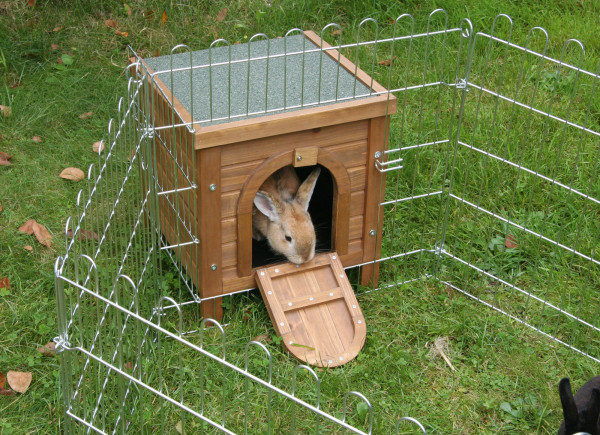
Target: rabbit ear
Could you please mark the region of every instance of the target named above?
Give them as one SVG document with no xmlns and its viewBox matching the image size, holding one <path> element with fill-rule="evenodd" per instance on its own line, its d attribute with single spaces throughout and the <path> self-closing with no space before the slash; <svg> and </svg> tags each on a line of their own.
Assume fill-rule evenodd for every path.
<svg viewBox="0 0 600 435">
<path fill-rule="evenodd" d="M 579 417 L 577 407 L 573 397 L 570 383 L 569 378 L 563 378 L 559 383 L 559 394 L 563 409 L 564 420 L 566 428 L 571 428 L 575 427 L 578 423 Z"/>
<path fill-rule="evenodd" d="M 303 183 L 300 186 L 296 194 L 296 199 L 301 206 L 307 211 L 310 200 L 314 191 L 315 185 L 321 170 L 319 166 L 314 170 L 313 170 Z"/>
<path fill-rule="evenodd" d="M 258 210 L 266 216 L 270 221 L 275 222 L 280 222 L 280 213 L 281 211 L 271 196 L 265 192 L 261 191 L 258 191 L 254 199 L 254 203 Z"/>
</svg>

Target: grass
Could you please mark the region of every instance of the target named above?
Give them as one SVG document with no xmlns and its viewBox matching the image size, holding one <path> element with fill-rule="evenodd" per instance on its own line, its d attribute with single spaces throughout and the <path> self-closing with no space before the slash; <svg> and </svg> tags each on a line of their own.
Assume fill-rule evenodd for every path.
<svg viewBox="0 0 600 435">
<path fill-rule="evenodd" d="M 12 107 L 12 117 L 0 117 L 0 150 L 12 155 L 13 166 L 0 168 L 0 277 L 8 276 L 11 288 L 0 291 L 0 371 L 33 371 L 33 384 L 24 395 L 0 397 L 0 433 L 54 433 L 64 430 L 58 358 L 43 357 L 36 348 L 52 339 L 57 332 L 53 271 L 55 257 L 64 253 L 62 233 L 67 218 L 76 214 L 75 197 L 84 185 L 60 179 L 57 174 L 67 166 L 86 168 L 99 160 L 91 151 L 92 143 L 106 136 L 106 126 L 126 88 L 127 43 L 143 56 L 166 54 L 178 42 L 205 49 L 216 37 L 243 42 L 259 31 L 275 37 L 294 27 L 318 30 L 332 20 L 352 29 L 366 15 L 385 23 L 407 11 L 415 15 L 417 29 L 423 29 L 427 14 L 436 7 L 446 8 L 451 26 L 467 15 L 476 29 L 488 32 L 497 13 L 507 13 L 514 19 L 513 40 L 523 43 L 531 26 L 543 26 L 551 35 L 547 53 L 560 58 L 564 39 L 578 37 L 587 47 L 582 66 L 596 72 L 600 49 L 596 31 L 597 3 L 588 1 L 462 2 L 451 1 L 363 2 L 322 1 L 172 2 L 149 0 L 130 1 L 131 17 L 120 1 L 67 2 L 38 0 L 33 8 L 20 1 L 0 6 L 0 68 L 7 80 L 0 94 L 0 104 Z M 555 385 L 564 374 L 572 377 L 576 386 L 597 372 L 597 364 L 504 317 L 496 315 L 435 280 L 418 282 L 359 297 L 370 331 L 363 351 L 356 360 L 339 369 L 320 372 L 323 409 L 341 417 L 343 394 L 353 388 L 366 394 L 376 410 L 375 432 L 386 434 L 399 416 L 410 415 L 422 421 L 430 433 L 554 433 L 562 417 Z M 599 287 L 598 267 L 514 228 L 509 228 L 458 202 L 448 215 L 447 250 L 478 267 L 597 324 L 597 297 L 589 290 Z M 597 140 L 519 110 L 471 89 L 464 115 L 462 140 L 556 178 L 598 197 Z M 458 148 L 452 192 L 548 236 L 572 244 L 587 254 L 595 252 L 599 232 L 597 212 L 579 199 L 466 149 Z M 520 296 L 471 269 L 445 260 L 439 265 L 429 253 L 382 266 L 382 280 L 419 278 L 422 272 L 439 267 L 440 277 L 560 338 L 575 343 L 587 352 L 597 352 L 597 335 L 564 320 L 526 296 Z M 216 419 L 222 397 L 221 368 L 187 348 L 166 341 L 150 363 L 163 367 L 164 380 L 150 366 L 143 368 L 146 381 L 198 407 L 203 382 L 210 382 L 207 412 Z M 280 350 L 262 301 L 255 295 L 233 297 L 228 311 L 227 360 L 243 366 L 245 342 L 266 333 L 274 362 L 274 383 L 287 391 L 295 362 Z M 520 99 L 565 115 L 564 103 L 573 100 L 575 117 L 590 103 L 593 108 L 589 117 L 576 119 L 597 130 L 599 101 L 585 101 L 593 82 L 585 79 L 573 88 L 573 76 L 549 66 L 536 69 L 535 59 L 527 58 Z M 458 108 L 437 114 L 424 111 L 422 102 L 442 101 L 445 108 L 454 100 L 454 90 L 402 94 L 392 128 L 392 145 L 404 146 L 447 137 L 455 131 Z M 435 246 L 443 203 L 436 197 L 385 208 L 390 218 L 388 253 Z M 449 177 L 450 148 L 439 146 L 405 152 L 405 170 L 390 174 L 387 194 L 394 198 L 444 188 Z M 471 78 L 493 89 L 513 89 L 519 76 L 521 58 L 479 40 Z M 139 410 L 149 430 L 171 431 L 183 416 L 142 391 Z M 423 43 L 415 40 L 410 67 L 396 69 L 387 84 L 387 67 L 376 64 L 374 72 L 384 85 L 394 87 L 423 81 Z M 243 429 L 244 382 L 229 371 L 225 395 L 229 422 L 238 431 Z M 47 227 L 56 239 L 50 249 L 15 230 L 31 217 Z M 258 417 L 250 432 L 264 431 L 267 410 L 265 390 L 250 384 L 252 410 Z M 92 363 L 88 395 L 74 406 L 83 413 L 94 408 L 95 392 L 105 371 Z M 290 404 L 277 399 L 271 416 L 274 434 L 290 428 Z M 442 359 L 431 358 L 429 344 L 441 337 L 448 338 L 448 356 L 457 370 L 451 371 Z M 464 53 L 461 58 L 446 56 L 443 75 L 452 83 Z M 135 353 L 139 331 L 132 324 L 124 341 L 128 352 Z M 191 308 L 184 312 L 185 331 L 196 329 L 199 321 Z M 306 401 L 315 401 L 311 380 L 299 375 Z M 365 427 L 365 411 L 355 402 L 352 423 Z M 159 284 L 173 292 L 179 281 L 162 272 Z M 212 330 L 205 341 L 215 353 L 220 352 L 220 337 Z M 446 47 L 441 38 L 431 38 L 431 60 Z M 441 63 L 430 63 L 425 80 L 434 80 L 441 72 Z M 128 37 L 119 36 L 104 24 L 106 19 L 115 19 Z M 265 376 L 265 358 L 257 352 L 250 362 Z M 502 248 L 507 233 L 515 234 L 519 248 Z M 298 414 L 299 432 L 307 431 L 315 422 Z M 84 300 L 92 319 L 99 320 L 94 300 Z M 199 429 L 198 419 L 186 418 L 189 431 Z M 507 35 L 506 22 L 499 20 L 496 34 Z M 117 233 L 127 235 L 127 220 L 117 226 Z M 120 386 L 113 376 L 107 391 L 118 391 Z M 168 317 L 163 323 L 173 330 L 177 317 Z M 361 65 L 372 65 L 369 51 L 365 51 Z M 223 7 L 228 9 L 224 21 L 215 19 Z M 397 52 L 398 59 L 406 59 L 406 45 Z M 197 375 L 203 363 L 208 381 Z M 91 119 L 79 119 L 80 114 L 93 111 Z M 322 432 L 335 431 L 321 420 Z M 33 135 L 43 136 L 42 144 L 32 142 Z M 109 321 L 119 321 L 116 313 L 109 311 Z M 119 332 L 106 331 L 107 342 Z M 567 52 L 568 59 L 578 60 L 576 52 Z M 345 41 L 352 42 L 354 35 L 344 32 Z M 110 414 L 113 408 L 102 406 L 100 412 Z M 187 338 L 198 345 L 198 333 Z M 66 54 L 72 61 L 57 63 Z M 115 349 L 106 343 L 106 356 Z M 117 170 L 127 163 L 123 155 Z M 491 126 L 498 129 L 489 140 Z M 33 253 L 21 248 L 32 244 Z M 544 42 L 533 38 L 535 48 Z M 381 46 L 381 56 L 390 50 Z"/>
</svg>

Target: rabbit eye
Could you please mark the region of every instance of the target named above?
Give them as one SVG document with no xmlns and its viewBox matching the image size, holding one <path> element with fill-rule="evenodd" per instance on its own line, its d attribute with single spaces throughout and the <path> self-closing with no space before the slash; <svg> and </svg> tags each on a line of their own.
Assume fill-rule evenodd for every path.
<svg viewBox="0 0 600 435">
<path fill-rule="evenodd" d="M 292 240 L 293 239 L 289 236 L 287 235 L 286 234 L 285 239 L 287 242 L 291 242 Z"/>
</svg>

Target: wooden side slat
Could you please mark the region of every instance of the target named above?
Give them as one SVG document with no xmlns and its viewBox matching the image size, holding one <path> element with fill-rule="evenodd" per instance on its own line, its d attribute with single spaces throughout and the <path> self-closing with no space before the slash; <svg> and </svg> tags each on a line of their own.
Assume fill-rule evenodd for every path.
<svg viewBox="0 0 600 435">
<path fill-rule="evenodd" d="M 356 191 L 351 193 L 350 198 L 350 209 L 349 213 L 351 217 L 363 214 L 364 210 L 364 191 Z"/>
<path fill-rule="evenodd" d="M 348 236 L 350 240 L 360 239 L 363 235 L 363 216 L 359 215 L 350 218 L 350 227 Z"/>
<path fill-rule="evenodd" d="M 223 244 L 236 241 L 237 239 L 237 219 L 234 217 L 226 218 L 221 220 L 221 241 Z"/>
<path fill-rule="evenodd" d="M 364 165 L 366 160 L 367 144 L 367 139 L 358 141 L 324 147 L 329 152 L 335 155 L 338 160 L 344 167 L 349 168 Z"/>
<path fill-rule="evenodd" d="M 247 162 L 266 159 L 276 154 L 280 154 L 284 152 L 292 152 L 300 146 L 310 145 L 320 147 L 367 140 L 368 120 L 352 123 L 347 123 L 330 127 L 296 132 L 281 136 L 276 136 L 241 142 L 223 147 L 222 160 L 223 167 Z M 290 157 L 290 164 L 294 161 Z"/>
<path fill-rule="evenodd" d="M 325 302 L 329 302 L 343 297 L 342 290 L 338 287 L 332 289 L 318 292 L 319 293 L 310 293 L 310 295 L 303 295 L 291 298 L 291 299 L 282 301 L 282 306 L 284 311 L 298 310 L 310 305 L 317 305 Z"/>
</svg>

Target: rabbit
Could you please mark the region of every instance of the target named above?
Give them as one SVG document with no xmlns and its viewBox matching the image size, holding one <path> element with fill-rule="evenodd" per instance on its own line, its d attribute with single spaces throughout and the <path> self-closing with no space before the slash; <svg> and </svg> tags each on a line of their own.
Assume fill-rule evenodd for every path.
<svg viewBox="0 0 600 435">
<path fill-rule="evenodd" d="M 286 166 L 273 173 L 261 186 L 254 199 L 254 205 L 252 213 L 253 239 L 262 240 L 266 239 L 273 250 L 283 255 L 292 263 L 301 264 L 314 258 L 316 239 L 315 230 L 310 216 L 308 212 L 308 205 L 314 191 L 315 185 L 320 173 L 320 168 L 318 167 L 312 171 L 302 184 L 292 166 Z"/>
<path fill-rule="evenodd" d="M 600 376 L 596 376 L 585 383 L 573 397 L 569 378 L 563 378 L 559 383 L 559 393 L 563 409 L 564 420 L 559 429 L 558 435 L 570 435 L 581 432 L 593 435 L 600 435 Z"/>
</svg>

